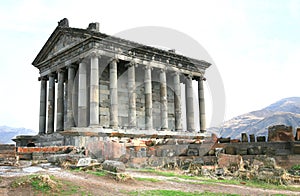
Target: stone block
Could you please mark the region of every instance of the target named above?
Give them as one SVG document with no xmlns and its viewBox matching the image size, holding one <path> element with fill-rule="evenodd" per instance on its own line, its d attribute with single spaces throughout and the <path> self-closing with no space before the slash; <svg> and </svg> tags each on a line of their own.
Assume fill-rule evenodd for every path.
<svg viewBox="0 0 300 196">
<path fill-rule="evenodd" d="M 108 90 L 100 89 L 99 93 L 105 95 L 109 95 L 110 93 L 110 91 Z"/>
<path fill-rule="evenodd" d="M 80 158 L 78 161 L 77 165 L 75 166 L 80 167 L 87 166 L 91 164 L 91 160 L 93 160 L 89 157 L 85 158 Z"/>
<path fill-rule="evenodd" d="M 110 113 L 109 108 L 100 107 L 99 109 L 99 113 L 100 115 L 109 116 Z"/>
<path fill-rule="evenodd" d="M 297 128 L 296 131 L 296 140 L 299 141 L 300 141 L 300 128 Z"/>
<path fill-rule="evenodd" d="M 199 153 L 198 149 L 192 148 L 193 149 L 188 149 L 187 152 L 187 156 L 198 156 L 199 154 Z"/>
<path fill-rule="evenodd" d="M 108 86 L 106 85 L 100 84 L 100 90 L 108 90 Z"/>
<path fill-rule="evenodd" d="M 261 153 L 261 147 L 259 146 L 252 146 L 254 147 L 249 147 L 247 150 L 247 154 L 250 155 L 260 155 Z"/>
<path fill-rule="evenodd" d="M 106 170 L 112 172 L 118 173 L 125 172 L 125 164 L 121 162 L 117 161 L 109 160 L 105 160 L 102 165 L 104 170 Z"/>
<path fill-rule="evenodd" d="M 247 148 L 237 148 L 236 150 L 236 154 L 239 155 L 247 155 Z"/>
<path fill-rule="evenodd" d="M 225 153 L 228 154 L 232 155 L 236 155 L 236 148 L 233 146 L 229 146 L 225 147 Z"/>
<path fill-rule="evenodd" d="M 276 126 L 272 126 L 268 127 L 268 140 L 269 142 L 286 141 L 294 141 L 293 130 L 292 131 L 292 126 L 278 125 L 274 125 Z"/>
<path fill-rule="evenodd" d="M 244 142 L 248 142 L 248 137 L 247 133 L 242 133 L 241 136 L 241 141 Z"/>
<path fill-rule="evenodd" d="M 249 136 L 250 140 L 250 142 L 255 142 L 255 135 L 254 134 L 250 134 Z"/>
<path fill-rule="evenodd" d="M 220 153 L 218 156 L 218 166 L 221 168 L 225 168 L 223 167 L 229 168 L 234 167 L 239 168 L 240 166 L 241 160 L 242 162 L 242 157 L 239 155 L 234 155 L 224 154 Z"/>
<path fill-rule="evenodd" d="M 256 140 L 257 138 L 257 142 L 266 142 L 266 137 L 264 136 L 257 136 Z"/>
</svg>

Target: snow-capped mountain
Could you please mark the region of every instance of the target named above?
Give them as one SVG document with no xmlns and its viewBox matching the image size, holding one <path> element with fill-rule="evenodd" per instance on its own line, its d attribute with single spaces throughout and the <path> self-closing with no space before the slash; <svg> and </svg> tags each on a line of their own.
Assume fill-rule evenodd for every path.
<svg viewBox="0 0 300 196">
<path fill-rule="evenodd" d="M 255 134 L 257 136 L 263 135 L 267 136 L 268 128 L 269 126 L 282 124 L 286 125 L 291 126 L 295 129 L 295 128 L 300 127 L 300 97 L 293 97 L 289 98 L 286 98 L 272 104 L 267 107 L 257 111 L 255 111 L 238 116 L 230 120 L 225 122 L 221 127 L 212 127 L 208 129 L 208 132 L 212 132 L 217 134 L 219 136 L 223 137 L 240 138 L 241 133 Z"/>
<path fill-rule="evenodd" d="M 38 132 L 30 129 L 22 128 L 16 128 L 5 126 L 0 126 L 0 144 L 12 144 L 14 143 L 11 139 L 17 136 L 18 135 L 36 135 L 37 133 Z"/>
</svg>

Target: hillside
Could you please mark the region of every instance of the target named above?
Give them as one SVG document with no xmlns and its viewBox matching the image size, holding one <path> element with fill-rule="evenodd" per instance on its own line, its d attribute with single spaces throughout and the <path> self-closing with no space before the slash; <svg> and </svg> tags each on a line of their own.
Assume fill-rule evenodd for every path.
<svg viewBox="0 0 300 196">
<path fill-rule="evenodd" d="M 208 129 L 208 133 L 209 132 L 217 133 L 218 136 L 236 138 L 240 138 L 241 133 L 245 132 L 249 134 L 262 135 L 267 135 L 267 128 L 272 125 L 282 124 L 290 126 L 293 126 L 293 128 L 300 127 L 300 97 L 292 97 L 290 98 L 286 98 L 276 102 L 260 110 L 247 113 L 236 117 L 230 120 L 225 122 L 221 127 L 213 127 Z"/>
<path fill-rule="evenodd" d="M 14 143 L 11 139 L 18 135 L 35 135 L 38 133 L 35 131 L 30 129 L 22 128 L 16 128 L 5 126 L 0 126 L 0 144 L 3 144 Z"/>
</svg>

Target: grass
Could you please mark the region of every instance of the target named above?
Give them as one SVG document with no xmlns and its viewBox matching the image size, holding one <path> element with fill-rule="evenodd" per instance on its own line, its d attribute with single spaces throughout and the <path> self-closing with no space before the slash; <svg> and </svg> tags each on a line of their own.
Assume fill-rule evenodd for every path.
<svg viewBox="0 0 300 196">
<path fill-rule="evenodd" d="M 91 170 L 87 170 L 85 171 L 79 168 L 75 168 L 77 169 L 73 169 L 70 171 L 77 172 L 85 172 L 89 174 L 96 175 L 94 176 L 102 177 L 108 175 L 106 174 L 108 173 L 103 170 L 97 170 L 95 171 Z"/>
<path fill-rule="evenodd" d="M 296 170 L 300 170 L 300 164 L 295 164 L 297 165 L 293 165 L 291 168 L 291 169 Z"/>
<path fill-rule="evenodd" d="M 20 187 L 26 187 L 31 186 L 37 195 L 72 195 L 76 194 L 76 195 L 80 193 L 80 195 L 90 195 L 88 192 L 81 187 L 73 184 L 72 182 L 68 181 L 62 181 L 57 179 L 53 176 L 43 175 L 30 175 L 28 176 L 24 176 L 13 181 L 11 185 L 12 188 L 16 189 Z"/>
<path fill-rule="evenodd" d="M 138 177 L 133 178 L 139 181 L 143 181 L 154 182 L 159 182 L 162 181 L 154 178 L 146 178 Z"/>
<path fill-rule="evenodd" d="M 226 196 L 236 196 L 233 194 L 224 194 L 220 193 L 204 192 L 186 192 L 175 190 L 147 190 L 149 191 L 144 191 L 138 192 L 140 191 L 129 192 L 129 195 L 138 196 L 197 196 L 201 195 L 212 196 L 221 196 L 219 195 Z"/>
<path fill-rule="evenodd" d="M 143 172 L 156 174 L 158 175 L 168 177 L 175 177 L 179 179 L 190 180 L 192 181 L 188 183 L 199 184 L 214 184 L 219 183 L 237 185 L 241 185 L 242 187 L 241 183 L 245 183 L 247 184 L 243 186 L 246 186 L 256 188 L 270 189 L 279 190 L 300 191 L 300 187 L 295 187 L 282 185 L 278 185 L 267 183 L 262 181 L 250 180 L 246 180 L 228 179 L 220 180 L 208 178 L 200 176 L 189 176 L 180 174 L 176 174 L 175 172 L 166 171 L 162 171 L 153 169 L 139 169 L 136 171 Z M 174 179 L 170 179 L 171 181 L 182 182 L 182 181 Z"/>
<path fill-rule="evenodd" d="M 42 177 L 38 175 L 28 175 L 30 176 L 26 176 L 19 178 L 12 182 L 11 187 L 13 188 L 17 188 L 23 186 L 32 186 L 33 189 L 40 192 L 45 193 L 50 191 L 52 187 L 51 186 L 50 184 L 42 180 Z M 51 176 L 51 181 L 53 178 L 53 176 Z"/>
<path fill-rule="evenodd" d="M 107 175 L 108 174 L 104 171 L 94 171 L 88 170 L 90 171 L 86 171 L 86 173 L 98 176 L 98 177 L 102 177 Z"/>
</svg>

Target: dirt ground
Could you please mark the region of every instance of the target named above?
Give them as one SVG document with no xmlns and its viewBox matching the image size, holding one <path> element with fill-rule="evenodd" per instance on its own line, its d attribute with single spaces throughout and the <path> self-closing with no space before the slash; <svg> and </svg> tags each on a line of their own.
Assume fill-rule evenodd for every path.
<svg viewBox="0 0 300 196">
<path fill-rule="evenodd" d="M 180 190 L 186 192 L 199 192 L 199 193 L 207 191 L 217 193 L 226 193 L 242 195 L 272 195 L 276 194 L 295 195 L 300 195 L 300 192 L 289 191 L 285 190 L 269 190 L 258 188 L 252 188 L 245 185 L 231 185 L 219 183 L 213 184 L 197 184 L 190 180 L 184 180 L 180 181 L 174 177 L 166 177 L 151 173 L 140 172 L 135 170 L 128 172 L 132 178 L 123 182 L 121 181 L 117 181 L 113 178 L 109 176 L 97 176 L 80 171 L 81 172 L 74 172 L 67 170 L 56 170 L 50 171 L 46 170 L 38 173 L 53 175 L 57 179 L 63 182 L 68 182 L 70 185 L 80 187 L 77 192 L 70 195 L 97 195 L 103 196 L 108 195 L 128 195 L 130 192 L 135 191 L 140 192 L 144 190 L 156 190 L 160 189 L 171 190 Z M 21 176 L 2 176 L 0 184 L 0 196 L 11 195 L 15 196 L 18 195 L 39 195 L 42 193 L 38 193 L 30 186 L 23 186 L 16 188 L 11 188 L 11 183 Z M 142 181 L 136 180 L 137 177 L 144 178 L 152 178 L 159 179 L 159 182 Z M 49 195 L 64 195 L 63 193 L 59 192 L 53 192 Z M 71 194 L 64 194 L 69 195 Z"/>
</svg>

